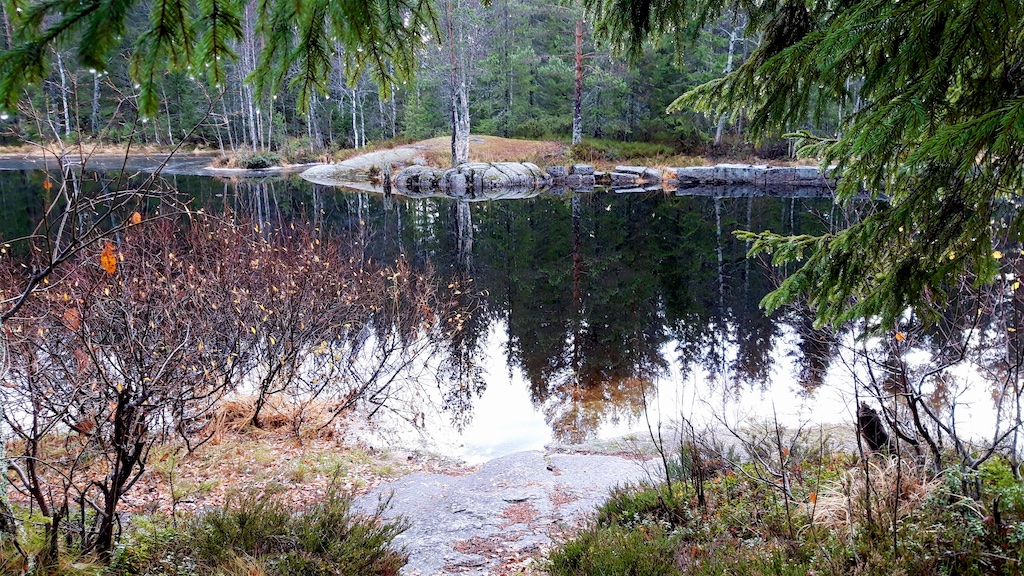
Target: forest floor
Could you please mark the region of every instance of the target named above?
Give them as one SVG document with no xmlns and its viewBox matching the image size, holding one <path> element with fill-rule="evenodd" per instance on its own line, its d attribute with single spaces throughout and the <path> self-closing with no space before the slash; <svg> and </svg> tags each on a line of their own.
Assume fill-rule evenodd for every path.
<svg viewBox="0 0 1024 576">
<path fill-rule="evenodd" d="M 471 136 L 470 141 L 470 162 L 495 162 L 499 161 L 528 162 L 544 165 L 563 161 L 567 154 L 569 148 L 564 142 L 545 140 L 524 140 L 504 138 L 493 136 Z M 383 161 L 390 161 L 394 165 L 410 164 L 418 160 L 428 166 L 449 166 L 451 159 L 451 141 L 449 137 L 437 137 L 403 145 L 366 150 L 345 150 L 334 158 L 335 161 L 347 165 L 368 167 L 372 165 L 378 165 Z"/>
<path fill-rule="evenodd" d="M 324 426 L 321 431 L 295 433 L 293 415 L 285 409 L 274 408 L 262 419 L 262 429 L 247 425 L 250 406 L 247 400 L 228 401 L 206 431 L 210 440 L 188 452 L 178 441 L 152 447 L 146 471 L 123 499 L 120 510 L 128 516 L 183 519 L 220 507 L 236 496 L 273 489 L 275 501 L 298 511 L 322 500 L 332 484 L 355 498 L 355 509 L 372 515 L 380 499 L 391 500 L 384 518 L 404 518 L 410 527 L 394 542 L 410 555 L 403 575 L 462 574 L 544 574 L 545 556 L 552 546 L 580 528 L 613 487 L 648 477 L 643 465 L 649 447 L 637 441 L 603 443 L 584 446 L 554 446 L 544 452 L 532 451 L 504 456 L 480 465 L 470 465 L 427 452 L 369 445 L 359 439 L 358 414 Z M 14 491 L 9 495 L 16 504 L 29 506 L 24 494 Z"/>
<path fill-rule="evenodd" d="M 817 164 L 817 159 L 762 158 L 750 152 L 739 149 L 705 155 L 674 152 L 665 145 L 623 142 L 619 148 L 613 141 L 587 141 L 578 152 L 584 155 L 578 158 L 574 157 L 573 148 L 567 142 L 558 140 L 526 140 L 474 134 L 470 140 L 470 162 L 531 162 L 540 166 L 590 163 L 600 170 L 609 170 L 620 164 L 642 165 L 660 168 L 717 164 L 721 162 L 769 164 L 782 166 Z M 191 160 L 188 164 L 196 166 L 196 173 L 247 172 L 237 168 L 219 168 L 214 166 L 228 162 L 219 150 L 194 146 L 184 146 L 176 149 L 169 146 L 134 145 L 129 148 L 122 145 L 87 142 L 62 146 L 58 143 L 8 145 L 0 146 L 0 159 L 41 161 L 56 158 L 62 154 L 81 159 L 113 159 L 129 157 L 161 158 L 173 151 L 176 158 Z M 418 163 L 438 167 L 450 165 L 451 139 L 444 136 L 417 141 L 388 140 L 371 143 L 367 148 L 341 150 L 319 158 L 330 164 L 348 166 L 365 170 L 389 161 L 395 167 Z M 277 170 L 287 169 L 292 164 L 285 159 Z M 191 161 L 209 158 L 209 164 Z"/>
<path fill-rule="evenodd" d="M 235 494 L 274 488 L 276 501 L 300 510 L 323 499 L 331 482 L 355 497 L 355 509 L 372 515 L 381 499 L 390 501 L 383 517 L 408 521 L 409 528 L 394 541 L 410 558 L 402 573 L 408 576 L 446 574 L 543 574 L 547 552 L 560 541 L 581 529 L 614 487 L 646 479 L 643 456 L 622 449 L 609 450 L 598 447 L 559 448 L 513 454 L 474 466 L 418 451 L 379 448 L 349 441 L 343 432 L 335 436 L 297 438 L 287 428 L 223 432 L 190 454 L 178 446 L 154 447 L 149 470 L 124 498 L 124 513 L 183 518 L 218 507 Z"/>
</svg>

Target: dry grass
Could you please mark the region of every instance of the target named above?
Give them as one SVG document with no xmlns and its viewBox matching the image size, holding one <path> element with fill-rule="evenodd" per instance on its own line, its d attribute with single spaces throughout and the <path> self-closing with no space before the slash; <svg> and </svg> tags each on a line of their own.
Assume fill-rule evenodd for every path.
<svg viewBox="0 0 1024 576">
<path fill-rule="evenodd" d="M 473 135 L 470 144 L 470 162 L 497 162 L 501 161 L 520 162 L 532 162 L 541 166 L 566 163 L 567 144 L 559 142 L 510 139 L 492 136 L 479 136 Z M 440 167 L 448 167 L 451 163 L 451 141 L 449 137 L 438 137 L 414 142 L 409 142 L 400 140 L 383 142 L 358 150 L 343 150 L 333 155 L 333 160 L 338 161 L 375 151 L 406 145 L 416 147 L 427 166 Z"/>
<path fill-rule="evenodd" d="M 189 454 L 181 446 L 167 445 L 157 447 L 151 456 L 151 465 L 137 486 L 125 496 L 124 512 L 146 512 L 167 515 L 205 509 L 222 504 L 231 491 L 246 488 L 259 489 L 278 484 L 282 491 L 280 498 L 285 504 L 303 507 L 320 499 L 333 479 L 345 492 L 362 493 L 380 483 L 411 472 L 448 470 L 454 467 L 447 461 L 432 458 L 411 460 L 402 455 L 377 450 L 364 445 L 347 443 L 338 439 L 312 438 L 301 442 L 288 432 L 287 426 L 277 431 L 245 429 L 239 432 L 226 429 L 216 438 Z"/>
<path fill-rule="evenodd" d="M 869 502 L 874 514 L 885 514 L 892 520 L 894 506 L 897 519 L 905 518 L 914 512 L 933 491 L 941 485 L 941 479 L 927 477 L 912 463 L 902 459 L 875 457 L 868 461 L 867 472 L 863 466 L 850 469 L 833 484 L 822 491 L 808 512 L 813 514 L 812 522 L 834 529 L 847 529 L 852 524 L 864 524 L 867 520 L 867 506 Z"/>
<path fill-rule="evenodd" d="M 43 157 L 54 157 L 63 151 L 68 154 L 87 156 L 118 156 L 122 157 L 128 154 L 139 156 L 167 154 L 174 149 L 168 146 L 145 144 L 133 144 L 130 149 L 123 145 L 98 142 L 85 142 L 78 144 L 66 144 L 62 147 L 59 142 L 50 143 L 10 145 L 0 146 L 0 157 L 5 156 L 30 157 L 36 156 Z M 178 155 L 189 154 L 212 155 L 217 151 L 210 149 L 204 149 L 200 147 L 186 146 L 177 151 Z"/>
<path fill-rule="evenodd" d="M 169 515 L 202 510 L 221 505 L 230 492 L 250 488 L 259 489 L 272 485 L 281 486 L 281 502 L 301 508 L 319 500 L 333 479 L 344 491 L 360 494 L 378 484 L 412 472 L 464 473 L 466 469 L 440 457 L 408 455 L 379 450 L 361 443 L 347 440 L 345 426 L 336 424 L 326 428 L 325 432 L 297 437 L 294 432 L 297 416 L 314 422 L 330 409 L 324 406 L 293 406 L 274 401 L 263 410 L 260 430 L 249 426 L 255 404 L 252 398 L 241 397 L 224 401 L 205 431 L 211 439 L 190 453 L 177 441 L 154 446 L 150 451 L 145 472 L 136 485 L 125 495 L 120 509 L 126 513 Z M 45 443 L 42 455 L 46 461 L 57 461 L 67 457 L 68 443 L 76 439 L 74 435 L 63 440 Z M 98 457 L 87 463 L 91 468 L 81 471 L 81 479 L 106 473 L 107 461 Z M 18 504 L 27 504 L 23 493 L 11 490 L 11 498 Z M 13 442 L 8 445 L 8 454 L 19 454 L 21 446 Z"/>
</svg>

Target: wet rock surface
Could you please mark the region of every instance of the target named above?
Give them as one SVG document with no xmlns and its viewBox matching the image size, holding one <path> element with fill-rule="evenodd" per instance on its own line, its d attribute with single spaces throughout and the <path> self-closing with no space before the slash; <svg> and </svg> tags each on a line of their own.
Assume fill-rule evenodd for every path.
<svg viewBox="0 0 1024 576">
<path fill-rule="evenodd" d="M 577 527 L 603 502 L 613 487 L 648 478 L 641 459 L 618 455 L 554 453 L 530 451 L 495 459 L 481 466 L 478 471 L 464 475 L 416 473 L 377 487 L 356 500 L 356 508 L 368 512 L 374 510 L 380 500 L 391 498 L 385 517 L 405 517 L 411 527 L 394 542 L 409 553 L 409 561 L 402 573 L 408 575 L 461 574 L 499 574 L 513 567 L 523 568 L 552 543 L 552 538 Z"/>
</svg>

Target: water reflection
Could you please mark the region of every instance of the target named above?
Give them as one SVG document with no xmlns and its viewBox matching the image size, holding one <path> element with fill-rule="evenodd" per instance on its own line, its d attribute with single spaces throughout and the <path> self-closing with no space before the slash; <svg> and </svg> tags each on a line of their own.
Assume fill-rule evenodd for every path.
<svg viewBox="0 0 1024 576">
<path fill-rule="evenodd" d="M 810 392 L 822 383 L 836 348 L 836 337 L 814 329 L 806 312 L 793 311 L 767 318 L 757 304 L 776 282 L 767 268 L 746 258 L 747 246 L 733 237 L 733 229 L 768 229 L 789 233 L 817 233 L 827 228 L 835 212 L 829 199 L 751 197 L 725 198 L 599 192 L 562 195 L 541 195 L 530 199 L 471 203 L 432 198 L 383 197 L 364 191 L 345 191 L 316 187 L 297 178 L 230 179 L 169 175 L 166 184 L 191 197 L 193 206 L 250 217 L 269 229 L 284 228 L 297 219 L 311 222 L 322 234 L 343 234 L 356 245 L 360 259 L 390 262 L 403 257 L 417 269 L 436 268 L 462 297 L 461 307 L 473 313 L 452 318 L 443 344 L 448 353 L 436 368 L 441 403 L 452 421 L 462 427 L 472 421 L 473 404 L 495 376 L 484 364 L 488 342 L 496 325 L 504 329 L 501 365 L 523 376 L 534 408 L 542 414 L 556 440 L 576 443 L 593 437 L 599 429 L 634 419 L 644 408 L 644 395 L 672 373 L 679 379 L 697 372 L 726 393 L 767 386 L 778 363 L 791 365 L 801 386 Z M 16 235 L 37 218 L 39 173 L 8 172 L 0 174 L 0 202 L 4 202 L 2 236 Z M 796 358 L 779 358 L 780 340 L 785 333 L 797 334 Z"/>
</svg>

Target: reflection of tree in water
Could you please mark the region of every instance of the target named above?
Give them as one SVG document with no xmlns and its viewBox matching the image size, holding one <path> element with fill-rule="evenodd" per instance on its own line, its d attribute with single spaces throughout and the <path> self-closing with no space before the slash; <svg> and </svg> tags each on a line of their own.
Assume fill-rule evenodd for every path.
<svg viewBox="0 0 1024 576">
<path fill-rule="evenodd" d="M 432 278 L 436 266 L 439 278 L 449 278 L 439 289 L 455 296 L 455 303 L 450 309 L 433 311 L 445 325 L 439 347 L 444 353 L 436 356 L 436 379 L 441 397 L 441 408 L 448 413 L 456 426 L 464 425 L 471 418 L 473 402 L 485 389 L 480 362 L 480 344 L 491 319 L 480 313 L 479 295 L 472 268 L 473 225 L 468 204 L 431 200 L 420 202 L 385 201 L 378 196 L 362 191 L 346 191 L 310 185 L 297 178 L 281 178 L 222 180 L 178 176 L 176 184 L 194 196 L 198 204 L 220 212 L 252 217 L 268 229 L 286 229 L 294 222 L 309 222 L 320 234 L 345 236 L 357 248 L 353 253 L 363 262 L 392 262 L 408 259 L 414 267 L 414 273 L 426 272 Z"/>
<path fill-rule="evenodd" d="M 377 195 L 310 186 L 298 179 L 225 181 L 208 178 L 177 177 L 177 184 L 209 207 L 253 216 L 276 227 L 300 218 L 329 234 L 343 232 L 360 245 L 362 258 L 391 261 L 406 257 L 417 271 L 433 265 L 442 277 L 455 277 L 451 290 L 461 290 L 471 314 L 452 319 L 438 376 L 444 405 L 456 423 L 468 422 L 473 402 L 485 388 L 481 364 L 483 340 L 496 321 L 507 325 L 509 366 L 520 368 L 529 382 L 531 396 L 561 439 L 580 440 L 593 433 L 599 424 L 633 416 L 642 409 L 642 390 L 664 374 L 666 344 L 673 343 L 675 360 L 684 370 L 697 370 L 729 390 L 756 387 L 768 381 L 780 322 L 792 323 L 800 339 L 801 381 L 812 387 L 820 383 L 833 351 L 831 340 L 811 331 L 809 321 L 797 314 L 767 319 L 757 303 L 774 285 L 765 268 L 744 258 L 747 247 L 730 233 L 737 228 L 813 232 L 821 227 L 808 213 L 808 205 L 827 206 L 830 202 L 767 198 L 672 197 L 597 193 L 570 197 L 542 196 L 530 200 L 469 203 L 438 199 L 409 200 L 396 197 L 386 203 Z"/>
<path fill-rule="evenodd" d="M 516 252 L 514 282 L 510 282 L 512 298 L 509 316 L 510 362 L 516 362 L 529 380 L 533 402 L 544 407 L 545 415 L 559 441 L 580 441 L 593 434 L 599 424 L 634 415 L 641 409 L 643 385 L 667 365 L 659 350 L 668 339 L 660 317 L 655 270 L 649 265 L 646 247 L 655 239 L 640 216 L 649 206 L 619 202 L 607 205 L 604 197 L 596 196 L 575 196 L 567 202 L 545 203 L 551 219 L 544 222 L 529 219 L 544 230 L 536 251 Z"/>
<path fill-rule="evenodd" d="M 794 327 L 799 338 L 797 359 L 799 367 L 798 382 L 805 393 L 811 393 L 824 384 L 826 374 L 838 350 L 839 336 L 831 329 L 819 329 L 814 326 L 814 314 L 805 306 L 798 306 L 792 310 L 788 318 Z"/>
<path fill-rule="evenodd" d="M 779 332 L 776 319 L 767 318 L 757 304 L 773 285 L 765 270 L 745 259 L 746 247 L 730 234 L 739 227 L 784 229 L 779 222 L 800 222 L 805 209 L 794 202 L 767 198 L 722 199 L 677 197 L 611 196 L 598 193 L 565 199 L 544 197 L 528 201 L 496 203 L 479 207 L 475 260 L 491 317 L 508 317 L 508 361 L 522 370 L 529 383 L 534 404 L 541 406 L 558 439 L 577 441 L 589 437 L 601 423 L 634 417 L 643 409 L 642 390 L 663 374 L 669 362 L 661 350 L 673 340 L 683 369 L 699 367 L 710 377 L 733 389 L 764 385 L 769 377 L 774 341 Z"/>
<path fill-rule="evenodd" d="M 442 394 L 442 409 L 449 414 L 453 425 L 460 429 L 469 423 L 472 417 L 473 402 L 486 390 L 481 363 L 481 339 L 486 332 L 489 322 L 483 314 L 477 314 L 477 294 L 473 274 L 473 222 L 469 202 L 464 200 L 454 202 L 451 207 L 454 214 L 455 254 L 455 276 L 448 288 L 458 297 L 460 304 L 454 317 L 446 319 L 448 326 L 446 346 L 448 353 L 441 359 L 437 375 L 437 382 Z"/>
</svg>

